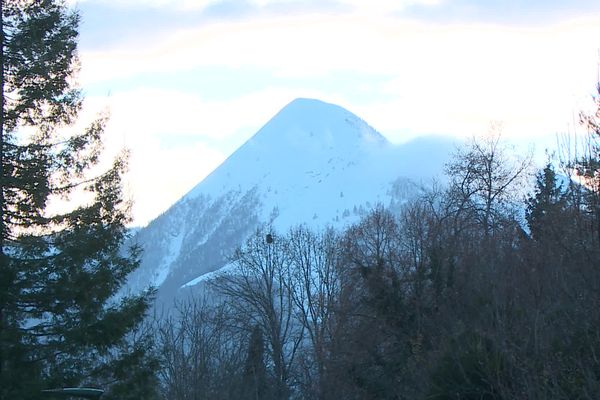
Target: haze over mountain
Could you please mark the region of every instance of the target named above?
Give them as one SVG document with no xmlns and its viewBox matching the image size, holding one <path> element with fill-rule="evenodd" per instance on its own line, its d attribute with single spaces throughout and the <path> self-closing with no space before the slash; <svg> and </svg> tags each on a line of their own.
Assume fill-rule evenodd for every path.
<svg viewBox="0 0 600 400">
<path fill-rule="evenodd" d="M 339 229 L 355 221 L 369 209 L 378 203 L 394 208 L 419 193 L 420 187 L 441 175 L 442 168 L 452 149 L 452 141 L 439 137 L 422 138 L 402 145 L 393 145 L 383 136 L 354 114 L 338 106 L 311 99 L 296 99 L 285 107 L 213 172 L 164 213 L 134 235 L 133 241 L 141 245 L 144 251 L 141 267 L 129 278 L 129 289 L 135 291 L 151 285 L 159 286 L 159 296 L 164 300 L 174 297 L 180 292 L 194 289 L 193 279 L 222 267 L 234 250 L 259 224 L 269 224 L 276 231 L 284 231 L 297 224 L 306 224 L 312 227 L 332 226 Z"/>
</svg>

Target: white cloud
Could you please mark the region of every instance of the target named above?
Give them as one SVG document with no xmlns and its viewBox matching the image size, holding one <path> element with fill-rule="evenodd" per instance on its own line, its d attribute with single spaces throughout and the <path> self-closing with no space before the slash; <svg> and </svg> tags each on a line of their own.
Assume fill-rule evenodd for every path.
<svg viewBox="0 0 600 400">
<path fill-rule="evenodd" d="M 206 66 L 232 68 L 260 68 L 281 76 L 291 77 L 319 75 L 341 70 L 350 70 L 376 74 L 397 74 L 416 73 L 427 78 L 449 76 L 446 65 L 467 70 L 473 65 L 483 65 L 489 70 L 477 72 L 478 76 L 486 72 L 495 75 L 502 74 L 505 67 L 510 68 L 504 71 L 516 74 L 530 72 L 530 63 L 536 66 L 550 59 L 558 64 L 544 67 L 552 69 L 573 70 L 574 56 L 580 58 L 582 53 L 595 48 L 595 39 L 599 32 L 597 20 L 535 29 L 514 29 L 498 26 L 451 25 L 439 26 L 389 19 L 370 19 L 357 16 L 341 17 L 311 16 L 297 17 L 293 17 L 212 24 L 192 29 L 175 32 L 159 41 L 144 44 L 136 43 L 136 49 L 125 42 L 118 48 L 102 51 L 84 52 L 82 78 L 84 84 L 118 78 L 125 78 L 144 73 L 183 72 Z M 433 76 L 418 72 L 436 70 Z"/>
<path fill-rule="evenodd" d="M 167 209 L 211 172 L 215 166 L 220 164 L 225 158 L 223 154 L 201 143 L 171 148 L 164 148 L 161 143 L 153 138 L 149 138 L 143 144 L 133 149 L 130 161 L 130 169 L 126 179 L 126 187 L 129 195 L 133 202 L 132 214 L 136 225 L 144 225 Z"/>
<path fill-rule="evenodd" d="M 100 3 L 109 5 L 115 7 L 167 7 L 182 10 L 201 10 L 211 5 L 217 4 L 222 2 L 222 0 L 68 0 L 67 3 L 72 5 L 80 3 Z M 416 4 L 433 5 L 440 4 L 443 0 L 374 0 L 367 1 L 360 0 L 338 0 L 339 4 L 350 6 L 356 10 L 363 12 L 390 12 L 400 10 L 407 6 Z M 288 4 L 301 3 L 303 1 L 293 0 L 247 0 L 248 4 L 258 7 L 267 7 L 275 5 L 279 6 Z"/>
<path fill-rule="evenodd" d="M 402 37 L 410 37 L 413 27 L 403 24 L 382 26 L 377 23 L 363 20 L 357 17 L 333 18 L 318 16 L 307 16 L 302 18 L 292 17 L 213 24 L 194 29 L 177 31 L 168 37 L 141 46 L 137 38 L 135 47 L 125 42 L 118 48 L 102 51 L 82 52 L 82 60 L 85 66 L 81 78 L 84 84 L 118 78 L 124 78 L 143 73 L 155 73 L 190 70 L 201 66 L 220 66 L 230 68 L 255 67 L 264 68 L 284 76 L 305 76 L 329 72 L 333 70 L 350 68 L 355 70 L 379 72 L 391 71 L 397 64 L 394 54 L 396 47 L 402 44 Z"/>
<path fill-rule="evenodd" d="M 348 5 L 354 8 L 354 10 L 362 15 L 383 15 L 400 11 L 410 6 L 417 5 L 435 6 L 441 4 L 444 0 L 373 0 L 369 1 L 359 0 L 341 0 L 340 3 Z"/>
<path fill-rule="evenodd" d="M 427 133 L 448 133 L 460 136 L 469 136 L 485 131 L 492 120 L 503 120 L 507 136 L 540 139 L 565 128 L 586 95 L 592 91 L 597 74 L 597 39 L 600 35 L 599 21 L 592 19 L 529 29 L 482 25 L 436 25 L 354 14 L 341 17 L 308 15 L 272 19 L 266 18 L 203 25 L 193 29 L 175 31 L 158 41 L 144 42 L 137 38 L 135 47 L 125 37 L 118 48 L 82 53 L 82 83 L 109 86 L 117 80 L 143 76 L 154 76 L 135 89 L 115 92 L 107 99 L 90 99 L 110 104 L 112 115 L 110 130 L 115 143 L 124 143 L 133 149 L 131 188 L 136 200 L 136 221 L 144 221 L 164 209 L 204 176 L 240 143 L 242 136 L 249 137 L 277 111 L 295 97 L 316 97 L 348 107 L 396 142 L 406 140 L 408 135 Z M 172 88 L 161 87 L 161 74 L 189 74 L 204 67 L 262 71 L 277 77 L 277 87 L 269 84 L 251 92 L 241 91 L 228 100 L 214 100 L 214 93 L 188 93 Z M 353 97 L 342 90 L 308 85 L 302 90 L 292 89 L 297 78 L 322 77 L 350 70 L 356 76 L 383 76 L 389 79 L 385 85 L 365 81 L 348 81 L 343 85 L 369 87 L 370 98 Z M 191 145 L 183 148 L 168 140 L 170 134 L 189 137 Z M 384 1 L 381 7 L 394 5 Z"/>
<path fill-rule="evenodd" d="M 192 9 L 203 9 L 212 4 L 220 2 L 218 0 L 68 0 L 66 4 L 75 5 L 82 3 L 96 3 L 108 5 L 116 8 L 116 9 L 124 7 L 140 7 L 138 8 L 149 7 L 159 8 L 166 7 L 174 7 L 181 10 Z"/>
</svg>

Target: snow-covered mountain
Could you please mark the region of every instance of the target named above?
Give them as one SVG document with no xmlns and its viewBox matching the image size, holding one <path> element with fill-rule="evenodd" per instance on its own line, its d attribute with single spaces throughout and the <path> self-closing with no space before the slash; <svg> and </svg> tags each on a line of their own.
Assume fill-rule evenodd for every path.
<svg viewBox="0 0 600 400">
<path fill-rule="evenodd" d="M 133 240 L 142 246 L 144 251 L 141 267 L 129 278 L 129 289 L 136 291 L 149 285 L 158 285 L 160 297 L 166 300 L 195 287 L 190 282 L 202 275 L 218 269 L 227 263 L 228 257 L 259 224 L 269 223 L 278 231 L 284 231 L 294 225 L 302 223 L 315 227 L 333 226 L 340 228 L 358 220 L 360 216 L 377 203 L 395 207 L 418 193 L 420 185 L 441 174 L 443 164 L 452 149 L 451 140 L 434 137 L 416 140 L 400 146 L 394 145 L 357 116 L 338 106 L 311 99 L 296 99 L 284 108 L 211 174 L 169 209 L 136 234 Z"/>
</svg>

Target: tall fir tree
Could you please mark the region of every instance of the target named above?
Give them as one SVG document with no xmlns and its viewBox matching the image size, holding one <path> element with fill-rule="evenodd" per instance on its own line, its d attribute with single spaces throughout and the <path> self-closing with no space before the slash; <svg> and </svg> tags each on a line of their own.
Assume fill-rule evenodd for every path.
<svg viewBox="0 0 600 400">
<path fill-rule="evenodd" d="M 150 293 L 116 300 L 115 294 L 123 284 L 127 275 L 139 265 L 139 252 L 136 248 L 124 254 L 121 249 L 127 235 L 128 205 L 123 201 L 121 178 L 126 166 L 126 155 L 119 156 L 106 172 L 90 177 L 90 169 L 98 164 L 106 118 L 100 117 L 81 132 L 69 135 L 66 130 L 74 125 L 82 104 L 82 95 L 72 84 L 78 68 L 77 47 L 79 15 L 60 0 L 2 0 L 0 48 L 1 69 L 0 78 L 2 114 L 0 124 L 0 399 L 23 399 L 38 398 L 41 389 L 90 383 L 110 374 L 109 366 L 121 359 L 124 338 L 142 320 L 150 301 Z M 71 201 L 86 193 L 91 200 L 78 202 L 66 212 L 51 213 L 49 206 L 54 198 Z"/>
<path fill-rule="evenodd" d="M 243 374 L 243 382 L 244 398 L 251 400 L 267 399 L 267 379 L 266 368 L 264 358 L 264 344 L 262 331 L 259 325 L 255 325 L 251 334 L 248 346 L 248 352 L 245 363 Z"/>
<path fill-rule="evenodd" d="M 526 218 L 532 237 L 536 240 L 541 240 L 550 236 L 555 236 L 561 220 L 567 206 L 567 201 L 566 190 L 559 182 L 555 171 L 552 164 L 548 163 L 545 168 L 536 175 L 536 182 L 535 191 L 527 200 Z"/>
<path fill-rule="evenodd" d="M 597 92 L 593 99 L 596 107 L 595 111 L 591 113 L 581 113 L 580 117 L 582 125 L 587 129 L 587 141 L 584 155 L 580 157 L 571 163 L 577 174 L 585 189 L 584 194 L 585 210 L 589 219 L 591 246 L 597 256 L 600 251 L 600 83 L 596 86 Z"/>
</svg>

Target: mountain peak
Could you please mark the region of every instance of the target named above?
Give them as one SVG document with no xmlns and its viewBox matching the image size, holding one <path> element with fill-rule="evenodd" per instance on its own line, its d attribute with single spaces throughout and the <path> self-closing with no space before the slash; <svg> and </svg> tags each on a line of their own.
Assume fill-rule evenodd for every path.
<svg viewBox="0 0 600 400">
<path fill-rule="evenodd" d="M 276 184 L 290 180 L 302 181 L 308 171 L 314 171 L 332 168 L 336 165 L 354 165 L 369 159 L 372 153 L 378 153 L 392 145 L 384 137 L 356 115 L 339 106 L 314 99 L 297 98 L 283 108 L 253 136 L 202 182 L 195 187 L 186 197 L 195 197 L 203 193 L 213 197 L 228 190 L 236 188 L 247 190 L 258 182 L 264 182 L 267 177 Z"/>
<path fill-rule="evenodd" d="M 435 150 L 441 143 L 432 141 L 396 147 L 361 119 L 344 108 L 317 100 L 301 98 L 291 102 L 282 109 L 249 140 L 177 203 L 136 235 L 136 240 L 143 244 L 145 251 L 141 269 L 130 279 L 131 287 L 143 287 L 148 280 L 159 287 L 162 297 L 174 296 L 182 288 L 189 290 L 197 281 L 192 278 L 224 266 L 230 253 L 260 224 L 268 224 L 276 230 L 282 232 L 297 224 L 319 227 L 331 226 L 342 227 L 357 220 L 364 211 L 379 202 L 395 208 L 419 192 L 419 179 L 432 176 L 443 169 L 444 153 Z"/>
<path fill-rule="evenodd" d="M 308 98 L 296 98 L 281 109 L 280 113 L 299 114 L 303 115 L 310 114 L 318 114 L 342 112 L 349 112 L 341 107 L 332 103 L 328 103 L 318 99 Z"/>
<path fill-rule="evenodd" d="M 389 143 L 383 136 L 354 114 L 339 106 L 316 99 L 304 98 L 297 98 L 280 110 L 250 141 L 273 140 L 281 144 L 281 140 L 298 146 L 300 138 L 309 139 L 311 143 L 319 142 L 323 145 L 338 147 L 353 144 L 357 144 L 355 140 L 379 143 Z"/>
</svg>

